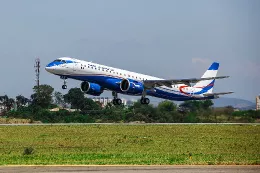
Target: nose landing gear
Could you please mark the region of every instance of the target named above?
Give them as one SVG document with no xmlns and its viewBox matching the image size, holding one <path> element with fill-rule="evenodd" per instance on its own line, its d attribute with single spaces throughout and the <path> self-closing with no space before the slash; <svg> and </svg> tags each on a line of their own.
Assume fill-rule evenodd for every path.
<svg viewBox="0 0 260 173">
<path fill-rule="evenodd" d="M 62 89 L 65 89 L 63 90 L 67 89 L 67 85 L 62 85 Z"/>
<path fill-rule="evenodd" d="M 60 77 L 64 82 L 63 86 L 62 84 L 62 89 L 65 89 L 63 90 L 67 89 L 67 77 L 63 76 Z"/>
</svg>

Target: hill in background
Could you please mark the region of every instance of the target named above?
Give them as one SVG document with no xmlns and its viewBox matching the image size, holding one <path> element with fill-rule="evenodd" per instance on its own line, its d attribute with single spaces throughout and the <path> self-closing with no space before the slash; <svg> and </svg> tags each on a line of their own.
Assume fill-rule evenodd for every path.
<svg viewBox="0 0 260 173">
<path fill-rule="evenodd" d="M 218 107 L 233 106 L 233 107 L 238 109 L 243 110 L 255 109 L 256 105 L 256 104 L 250 101 L 242 99 L 235 98 L 231 98 L 221 97 L 223 98 L 215 99 L 213 100 L 214 104 L 214 107 Z"/>
<path fill-rule="evenodd" d="M 237 109 L 242 110 L 246 110 L 255 109 L 256 105 L 256 104 L 251 101 L 246 100 L 242 99 L 235 98 L 221 97 L 222 98 L 214 99 L 213 98 L 214 107 L 222 107 L 231 106 Z M 162 99 L 154 98 L 150 98 L 151 100 L 151 104 L 155 105 L 156 106 L 162 101 L 164 100 Z M 176 104 L 180 104 L 183 102 L 175 102 Z"/>
</svg>

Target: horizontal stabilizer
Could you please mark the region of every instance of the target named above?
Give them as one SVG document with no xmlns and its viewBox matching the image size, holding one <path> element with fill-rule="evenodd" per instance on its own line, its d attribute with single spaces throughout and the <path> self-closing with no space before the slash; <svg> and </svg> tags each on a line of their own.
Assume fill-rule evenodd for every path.
<svg viewBox="0 0 260 173">
<path fill-rule="evenodd" d="M 210 93 L 202 94 L 206 97 L 211 96 L 217 96 L 222 95 L 231 94 L 235 92 L 222 92 L 220 93 Z"/>
</svg>

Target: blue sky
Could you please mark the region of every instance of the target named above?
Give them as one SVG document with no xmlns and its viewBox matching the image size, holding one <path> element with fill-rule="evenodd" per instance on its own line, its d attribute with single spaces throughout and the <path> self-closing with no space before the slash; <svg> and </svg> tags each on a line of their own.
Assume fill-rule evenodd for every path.
<svg viewBox="0 0 260 173">
<path fill-rule="evenodd" d="M 35 83 L 34 60 L 38 56 L 41 60 L 41 84 L 51 84 L 57 91 L 61 91 L 62 82 L 59 78 L 48 73 L 44 70 L 44 66 L 57 57 L 68 56 L 138 72 L 169 79 L 180 78 L 200 77 L 213 61 L 220 62 L 219 75 L 230 75 L 230 79 L 218 80 L 215 87 L 215 92 L 230 91 L 236 92 L 229 97 L 242 98 L 252 100 L 260 93 L 260 19 L 260 0 L 195 0 L 183 0 L 179 1 L 171 0 L 77 0 L 22 0 L 0 0 L 0 56 L 1 60 L 0 69 L 1 84 L 0 89 L 0 95 L 7 94 L 13 97 L 19 94 L 30 96 L 32 88 Z M 81 82 L 69 80 L 69 87 L 78 87 Z M 109 96 L 110 92 L 104 94 Z"/>
</svg>

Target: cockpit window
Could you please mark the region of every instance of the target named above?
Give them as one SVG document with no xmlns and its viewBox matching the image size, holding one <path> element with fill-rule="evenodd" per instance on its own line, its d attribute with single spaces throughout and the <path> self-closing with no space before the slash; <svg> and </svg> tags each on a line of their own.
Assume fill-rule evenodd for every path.
<svg viewBox="0 0 260 173">
<path fill-rule="evenodd" d="M 64 64 L 67 63 L 65 60 L 61 60 L 58 59 L 53 62 L 57 62 L 64 63 Z"/>
<path fill-rule="evenodd" d="M 66 64 L 75 63 L 71 60 L 67 60 L 57 59 L 53 61 L 53 63 L 58 64 Z"/>
<path fill-rule="evenodd" d="M 54 60 L 54 62 L 61 62 L 63 60 L 56 59 L 58 60 Z"/>
</svg>

